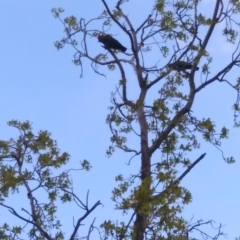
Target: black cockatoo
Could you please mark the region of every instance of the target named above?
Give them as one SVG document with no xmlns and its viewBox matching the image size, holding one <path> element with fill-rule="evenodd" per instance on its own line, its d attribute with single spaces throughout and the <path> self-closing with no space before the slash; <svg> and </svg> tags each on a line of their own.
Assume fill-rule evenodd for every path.
<svg viewBox="0 0 240 240">
<path fill-rule="evenodd" d="M 180 71 L 183 70 L 192 69 L 192 64 L 187 62 L 181 61 L 177 61 L 175 62 L 168 65 L 168 66 L 174 70 Z M 199 67 L 196 67 L 196 70 L 199 70 Z"/>
<path fill-rule="evenodd" d="M 126 48 L 119 42 L 111 36 L 109 35 L 100 35 L 102 34 L 98 35 L 98 38 L 99 42 L 103 43 L 105 47 L 110 49 L 119 50 L 123 52 L 124 52 L 128 49 Z"/>
</svg>

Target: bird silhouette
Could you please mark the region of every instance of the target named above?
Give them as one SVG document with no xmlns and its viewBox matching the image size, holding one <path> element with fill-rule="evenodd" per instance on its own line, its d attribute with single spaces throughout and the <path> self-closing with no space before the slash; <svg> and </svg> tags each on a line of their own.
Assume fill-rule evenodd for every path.
<svg viewBox="0 0 240 240">
<path fill-rule="evenodd" d="M 168 67 L 169 67 L 174 70 L 181 71 L 185 70 L 192 69 L 192 64 L 184 61 L 177 61 L 175 62 L 174 62 L 168 65 Z M 199 67 L 196 67 L 196 70 L 199 70 Z"/>
<path fill-rule="evenodd" d="M 123 46 L 120 42 L 111 36 L 109 35 L 100 35 L 102 34 L 98 35 L 98 38 L 99 42 L 103 43 L 105 48 L 108 49 L 120 50 L 120 51 L 124 52 L 128 49 L 127 48 Z"/>
</svg>

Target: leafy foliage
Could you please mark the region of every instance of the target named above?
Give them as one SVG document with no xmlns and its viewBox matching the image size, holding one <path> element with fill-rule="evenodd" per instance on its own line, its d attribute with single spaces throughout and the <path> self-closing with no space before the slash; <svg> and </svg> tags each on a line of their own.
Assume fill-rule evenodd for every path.
<svg viewBox="0 0 240 240">
<path fill-rule="evenodd" d="M 170 240 L 191 239 L 197 231 L 203 239 L 217 239 L 224 235 L 221 224 L 216 229 L 212 221 L 187 221 L 183 216 L 183 208 L 192 201 L 191 192 L 182 185 L 182 181 L 197 164 L 204 159 L 206 152 L 194 160 L 189 157 L 191 152 L 200 148 L 203 141 L 219 149 L 226 163 L 234 163 L 234 156 L 225 157 L 221 148 L 222 141 L 229 137 L 229 129 L 225 126 L 219 126 L 218 120 L 195 114 L 193 108 L 196 97 L 204 89 L 218 82 L 231 88 L 237 97 L 233 105 L 235 127 L 239 127 L 239 103 L 240 79 L 227 79 L 233 68 L 240 68 L 239 14 L 240 10 L 239 1 L 231 0 L 226 6 L 222 0 L 214 1 L 211 16 L 202 11 L 201 0 L 157 0 L 154 4 L 151 12 L 138 26 L 134 26 L 131 20 L 131 14 L 126 13 L 124 6 L 128 1 L 118 0 L 114 9 L 111 9 L 105 0 L 101 0 L 105 9 L 98 17 L 88 20 L 73 16 L 63 17 L 64 10 L 60 8 L 52 10 L 53 16 L 62 22 L 65 36 L 54 44 L 58 50 L 69 44 L 75 51 L 73 61 L 80 69 L 82 77 L 83 71 L 83 62 L 88 61 L 94 72 L 100 76 L 104 76 L 104 67 L 113 72 L 116 68 L 120 72 L 119 81 L 111 96 L 111 105 L 106 120 L 112 134 L 110 139 L 111 143 L 107 151 L 109 158 L 117 148 L 131 155 L 129 162 L 135 157 L 139 162 L 140 168 L 127 177 L 122 173 L 116 176 L 117 186 L 111 191 L 116 210 L 122 211 L 125 220 L 116 223 L 107 219 L 100 226 L 99 233 L 101 239 L 132 240 Z M 11 213 L 32 226 L 29 232 L 30 239 L 52 239 L 49 232 L 55 230 L 54 239 L 64 239 L 60 221 L 55 218 L 58 208 L 57 201 L 64 203 L 76 201 L 85 213 L 78 221 L 70 238 L 74 239 L 82 221 L 99 205 L 99 200 L 91 209 L 74 194 L 68 170 L 56 175 L 51 169 L 57 170 L 68 162 L 70 156 L 66 153 L 61 153 L 47 131 L 42 131 L 33 135 L 30 122 L 11 121 L 9 124 L 21 131 L 18 140 L 0 141 L 1 167 L 1 205 L 9 209 Z M 96 38 L 99 33 L 108 33 L 114 23 L 128 39 L 130 47 L 123 57 L 119 57 L 119 52 L 104 48 L 103 53 L 89 46 L 90 38 Z M 217 26 L 222 27 L 222 36 L 228 44 L 235 47 L 227 64 L 216 72 L 211 69 L 213 58 L 208 44 Z M 18 193 L 22 187 L 26 188 L 31 210 L 22 209 L 31 220 L 18 214 L 15 209 L 5 204 L 5 199 L 12 193 Z M 10 227 L 5 223 L 0 232 L 5 239 L 13 233 L 20 234 L 24 228 L 18 226 Z M 129 80 L 134 81 L 140 93 L 134 100 L 129 95 Z M 45 191 L 47 198 L 43 203 L 36 202 L 34 194 L 39 188 Z M 215 236 L 211 236 L 202 230 L 203 224 L 218 230 Z M 190 68 L 174 69 L 172 64 L 180 61 L 190 64 Z M 81 164 L 82 168 L 88 171 L 92 167 L 85 159 Z M 134 143 L 139 142 L 138 146 L 129 141 L 130 137 L 134 137 Z M 89 228 L 88 240 L 93 227 L 93 223 Z M 198 69 L 201 73 L 201 77 L 195 77 Z M 155 92 L 153 100 L 150 90 Z M 130 66 L 131 70 L 125 66 Z"/>
<path fill-rule="evenodd" d="M 226 162 L 231 163 L 235 161 L 233 157 L 225 157 L 221 149 L 222 141 L 228 138 L 230 132 L 226 126 L 218 126 L 216 120 L 208 117 L 197 117 L 192 110 L 197 94 L 210 85 L 217 81 L 226 83 L 239 95 L 239 79 L 234 83 L 225 77 L 232 68 L 240 66 L 239 41 L 239 25 L 236 19 L 239 17 L 239 1 L 231 1 L 226 7 L 221 0 L 215 1 L 211 16 L 204 13 L 201 7 L 201 1 L 191 0 L 173 0 L 169 1 L 157 0 L 153 7 L 152 11 L 137 27 L 133 26 L 130 15 L 123 10 L 125 4 L 129 1 L 117 0 L 115 9 L 111 10 L 105 0 L 101 0 L 105 8 L 102 14 L 98 17 L 89 21 L 80 18 L 78 27 L 78 31 L 73 31 L 75 25 L 66 24 L 67 18 L 59 18 L 63 23 L 65 28 L 71 29 L 62 40 L 57 42 L 62 47 L 69 43 L 76 50 L 75 57 L 82 61 L 89 60 L 95 73 L 105 75 L 99 71 L 99 66 L 106 66 L 111 70 L 119 69 L 121 75 L 118 85 L 112 95 L 110 110 L 107 120 L 112 134 L 111 143 L 107 151 L 109 158 L 115 151 L 116 147 L 132 155 L 129 162 L 135 157 L 140 161 L 140 170 L 127 177 L 120 174 L 115 178 L 119 185 L 112 190 L 116 209 L 121 210 L 125 216 L 130 215 L 129 222 L 116 224 L 107 219 L 102 225 L 104 232 L 104 239 L 189 239 L 188 234 L 202 225 L 207 224 L 211 225 L 212 222 L 199 222 L 192 224 L 183 219 L 182 214 L 185 205 L 192 201 L 191 193 L 181 184 L 181 180 L 204 158 L 205 153 L 195 160 L 188 158 L 189 153 L 201 147 L 201 142 L 208 142 L 221 151 L 223 158 Z M 118 56 L 118 52 L 108 49 L 107 53 L 97 53 L 96 58 L 89 52 L 88 39 L 97 36 L 101 31 L 91 27 L 90 23 L 101 22 L 103 31 L 107 33 L 114 23 L 129 39 L 130 53 L 126 53 L 123 58 Z M 223 36 L 230 44 L 234 44 L 237 48 L 233 51 L 231 62 L 214 74 L 210 68 L 213 58 L 208 48 L 209 42 L 217 25 L 221 24 L 224 20 L 226 24 L 223 28 Z M 131 100 L 128 96 L 128 81 L 130 74 L 124 64 L 129 64 L 135 74 L 140 93 L 138 98 Z M 184 70 L 175 71 L 167 65 L 178 60 L 192 63 L 190 71 Z M 239 126 L 239 96 L 234 106 L 235 126 Z M 140 145 L 137 149 L 129 139 L 135 136 Z M 150 89 L 156 91 L 155 100 L 148 99 Z M 201 73 L 201 80 L 194 77 L 199 65 Z M 76 39 L 82 37 L 82 45 L 74 45 Z M 220 231 L 213 239 L 220 237 L 224 233 Z M 151 52 L 159 54 L 153 54 L 148 58 Z"/>
<path fill-rule="evenodd" d="M 67 164 L 71 156 L 66 152 L 61 153 L 57 146 L 57 142 L 52 139 L 50 133 L 46 131 L 41 131 L 37 134 L 33 134 L 31 123 L 27 121 L 22 123 L 13 119 L 8 125 L 15 128 L 19 131 L 19 136 L 16 140 L 11 138 L 9 141 L 0 141 L 0 206 L 7 208 L 13 215 L 23 221 L 23 225 L 19 226 L 10 226 L 6 223 L 0 228 L 1 239 L 18 239 L 24 233 L 27 228 L 28 239 L 64 239 L 64 234 L 61 229 L 62 225 L 60 221 L 57 217 L 57 212 L 61 204 L 75 202 L 78 206 L 84 210 L 84 215 L 78 221 L 75 227 L 72 235 L 70 239 L 75 239 L 79 227 L 81 223 L 100 203 L 98 200 L 90 209 L 88 203 L 84 204 L 75 194 L 73 190 L 73 184 L 69 174 L 70 170 L 60 171 L 60 168 Z M 11 194 L 15 194 L 22 193 L 24 188 L 26 192 L 26 202 L 29 202 L 29 208 L 22 207 L 22 215 L 14 207 L 7 205 L 7 200 Z M 91 166 L 87 160 L 80 163 L 82 167 L 81 169 L 89 171 Z M 54 237 L 51 236 L 50 232 L 55 232 Z"/>
</svg>

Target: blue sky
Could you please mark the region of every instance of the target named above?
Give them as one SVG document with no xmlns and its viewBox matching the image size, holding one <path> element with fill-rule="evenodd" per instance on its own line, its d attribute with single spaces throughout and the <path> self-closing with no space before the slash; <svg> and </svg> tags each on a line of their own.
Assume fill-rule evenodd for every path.
<svg viewBox="0 0 240 240">
<path fill-rule="evenodd" d="M 86 192 L 89 188 L 91 203 L 100 200 L 104 205 L 91 215 L 89 222 L 96 216 L 99 223 L 104 219 L 117 219 L 122 218 L 120 213 L 116 213 L 112 210 L 114 205 L 110 200 L 111 196 L 111 191 L 115 185 L 114 177 L 123 171 L 126 175 L 139 166 L 137 160 L 133 160 L 131 167 L 125 165 L 130 157 L 117 150 L 112 158 L 107 158 L 105 153 L 109 143 L 110 131 L 105 121 L 110 103 L 110 94 L 114 89 L 119 79 L 118 70 L 108 74 L 106 79 L 92 72 L 89 62 L 84 62 L 84 76 L 80 78 L 80 69 L 71 62 L 74 51 L 69 46 L 58 52 L 53 43 L 63 37 L 63 28 L 60 22 L 52 17 L 51 11 L 52 7 L 61 7 L 65 9 L 65 16 L 72 15 L 90 18 L 98 16 L 102 12 L 103 8 L 101 1 L 90 0 L 86 1 L 21 1 L 0 1 L 0 10 L 1 48 L 0 61 L 1 65 L 0 78 L 1 91 L 0 98 L 0 132 L 1 140 L 16 136 L 16 132 L 6 125 L 7 121 L 14 119 L 22 121 L 27 120 L 32 121 L 35 131 L 42 129 L 50 131 L 62 150 L 71 153 L 70 167 L 76 167 L 80 160 L 88 159 L 94 167 L 89 173 L 74 173 L 75 187 L 80 197 L 85 198 Z M 193 202 L 186 209 L 184 214 L 189 220 L 194 215 L 194 219 L 214 220 L 225 225 L 224 230 L 228 234 L 228 238 L 232 239 L 240 234 L 239 228 L 240 224 L 240 162 L 240 134 L 239 129 L 231 129 L 229 140 L 225 141 L 222 146 L 227 155 L 234 155 L 238 162 L 229 166 L 222 160 L 220 152 L 210 145 L 202 143 L 202 148 L 190 154 L 194 161 L 203 153 L 207 153 L 205 159 L 185 178 L 184 183 L 193 193 Z M 194 113 L 200 117 L 212 117 L 221 126 L 231 127 L 233 122 L 233 115 L 231 108 L 236 98 L 234 91 L 224 84 L 214 83 L 213 85 L 203 90 L 197 97 L 193 107 Z M 217 38 L 222 28 L 218 27 L 208 47 L 214 55 L 211 70 L 216 72 L 220 68 L 230 59 L 231 49 L 224 40 Z M 136 0 L 132 0 L 126 9 L 134 23 L 139 24 L 147 14 L 146 10 L 151 10 L 151 6 L 148 1 L 141 0 L 137 12 L 134 8 Z M 68 211 L 59 210 L 59 214 L 63 216 L 64 228 L 68 235 L 72 226 L 72 217 L 77 209 L 69 206 Z M 112 32 L 120 37 L 126 47 L 130 47 L 129 42 L 120 29 L 113 25 Z M 0 221 L 10 221 L 14 217 L 1 210 Z M 96 55 L 102 51 L 100 44 L 96 40 L 91 49 Z M 239 74 L 235 68 L 228 78 L 234 81 Z M 23 198 L 15 208 L 19 209 L 27 203 L 27 198 Z M 132 83 L 129 90 L 134 95 L 138 93 Z M 211 4 L 206 1 L 203 6 L 207 9 L 211 9 Z M 135 80 L 132 72 L 128 74 Z M 200 80 L 200 72 L 197 76 Z M 14 203 L 15 199 L 9 201 Z"/>
</svg>

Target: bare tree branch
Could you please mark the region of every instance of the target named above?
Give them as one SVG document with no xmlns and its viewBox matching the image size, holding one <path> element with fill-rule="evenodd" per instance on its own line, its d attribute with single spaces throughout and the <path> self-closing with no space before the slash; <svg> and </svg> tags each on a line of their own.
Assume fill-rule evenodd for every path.
<svg viewBox="0 0 240 240">
<path fill-rule="evenodd" d="M 91 213 L 97 206 L 101 205 L 101 203 L 102 202 L 98 201 L 89 209 L 88 209 L 84 215 L 78 219 L 77 223 L 72 234 L 71 235 L 70 239 L 68 240 L 74 240 L 79 228 L 82 221 L 88 217 Z"/>
<path fill-rule="evenodd" d="M 0 205 L 6 208 L 8 208 L 10 213 L 11 213 L 15 216 L 19 218 L 25 222 L 29 223 L 29 224 L 33 225 L 39 230 L 42 235 L 43 236 L 48 240 L 52 240 L 51 236 L 49 235 L 48 234 L 46 231 L 44 231 L 42 227 L 34 221 L 31 221 L 23 217 L 17 213 L 14 209 L 15 208 L 13 208 L 2 203 L 0 203 Z"/>
</svg>

